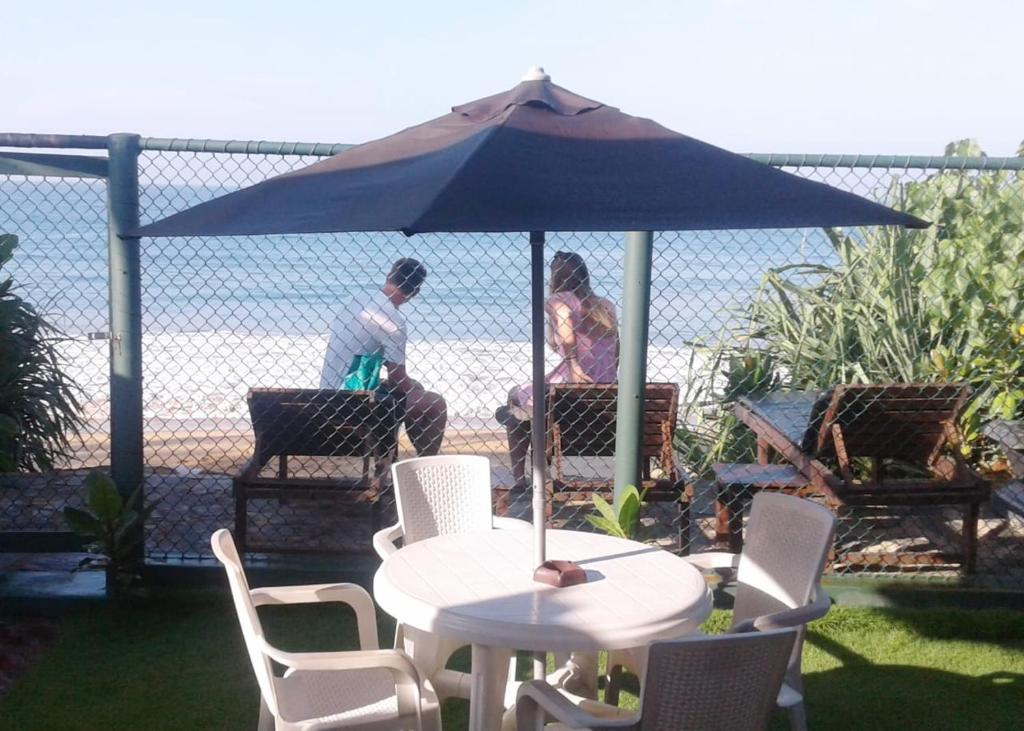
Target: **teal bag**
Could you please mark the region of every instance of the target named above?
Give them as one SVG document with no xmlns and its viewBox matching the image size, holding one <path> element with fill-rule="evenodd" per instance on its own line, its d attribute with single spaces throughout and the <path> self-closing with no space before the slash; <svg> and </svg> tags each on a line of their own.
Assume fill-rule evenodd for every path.
<svg viewBox="0 0 1024 731">
<path fill-rule="evenodd" d="M 348 373 L 341 387 L 345 390 L 376 390 L 380 384 L 380 372 L 384 361 L 383 355 L 377 354 L 354 355 Z"/>
</svg>

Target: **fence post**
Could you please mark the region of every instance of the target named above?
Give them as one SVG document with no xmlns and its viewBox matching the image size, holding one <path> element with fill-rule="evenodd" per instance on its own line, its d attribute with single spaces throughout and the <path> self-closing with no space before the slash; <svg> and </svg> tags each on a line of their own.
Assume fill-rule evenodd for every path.
<svg viewBox="0 0 1024 731">
<path fill-rule="evenodd" d="M 618 390 L 614 482 L 614 498 L 617 505 L 626 486 L 639 484 L 640 475 L 641 443 L 646 375 L 653 244 L 653 233 L 648 231 L 626 232 L 625 242 L 622 320 L 620 331 L 619 386 Z"/>
<path fill-rule="evenodd" d="M 110 382 L 110 473 L 122 496 L 126 498 L 143 482 L 142 360 L 141 337 L 141 283 L 139 237 L 120 237 L 121 232 L 135 228 L 139 222 L 138 167 L 139 135 L 111 134 L 108 138 L 109 170 L 107 184 L 109 286 Z"/>
</svg>

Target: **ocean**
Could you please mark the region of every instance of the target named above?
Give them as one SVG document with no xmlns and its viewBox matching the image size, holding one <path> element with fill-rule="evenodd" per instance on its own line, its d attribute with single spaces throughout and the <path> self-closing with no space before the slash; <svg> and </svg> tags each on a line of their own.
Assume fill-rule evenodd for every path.
<svg viewBox="0 0 1024 731">
<path fill-rule="evenodd" d="M 529 246 L 525 234 L 426 234 L 407 238 L 394 233 L 143 240 L 141 254 L 147 414 L 154 418 L 243 418 L 245 391 L 251 385 L 315 386 L 335 304 L 356 290 L 379 286 L 393 258 L 412 255 L 424 262 L 430 273 L 420 296 L 406 306 L 410 335 L 409 365 L 414 376 L 448 396 L 454 423 L 486 420 L 510 388 L 529 379 Z M 107 330 L 107 276 L 104 184 L 95 182 L 8 178 L 0 180 L 0 232 L 17 234 L 22 242 L 7 270 L 24 296 L 68 336 L 64 346 L 71 370 L 87 388 L 90 411 L 102 416 L 106 405 L 105 345 L 85 339 L 88 333 Z M 651 297 L 651 381 L 693 378 L 686 370 L 692 343 L 712 341 L 741 325 L 743 308 L 768 268 L 803 262 L 829 263 L 832 249 L 820 231 L 667 232 L 656 235 Z M 619 303 L 622 299 L 622 234 L 550 234 L 547 258 L 559 250 L 577 251 L 587 260 L 595 291 Z M 222 191 L 214 188 L 148 184 L 143 192 L 143 220 L 155 219 Z"/>
</svg>

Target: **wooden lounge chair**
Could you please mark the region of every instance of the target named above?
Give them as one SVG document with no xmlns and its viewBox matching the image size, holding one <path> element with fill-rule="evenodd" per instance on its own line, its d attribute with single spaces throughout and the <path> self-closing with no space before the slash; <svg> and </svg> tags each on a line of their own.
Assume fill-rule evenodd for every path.
<svg viewBox="0 0 1024 731">
<path fill-rule="evenodd" d="M 391 460 L 397 421 L 374 392 L 303 389 L 261 389 L 251 389 L 247 397 L 255 438 L 254 455 L 233 480 L 235 507 L 235 539 L 240 551 L 271 552 L 306 551 L 303 547 L 248 541 L 247 501 L 254 499 L 331 499 L 350 506 L 363 505 L 370 507 L 374 531 L 379 527 L 381 480 Z M 288 473 L 290 456 L 317 457 L 362 457 L 362 469 L 359 477 L 299 478 Z M 276 475 L 266 477 L 260 473 L 276 458 Z"/>
<path fill-rule="evenodd" d="M 990 495 L 986 483 L 966 465 L 956 447 L 960 442 L 957 420 L 972 390 L 967 384 L 898 384 L 890 385 L 839 385 L 827 394 L 799 405 L 798 394 L 773 394 L 761 400 L 740 399 L 735 408 L 737 416 L 758 434 L 758 464 L 718 464 L 713 467 L 721 491 L 719 505 L 725 507 L 730 546 L 741 547 L 741 511 L 729 509 L 728 504 L 753 490 L 772 489 L 804 495 L 819 493 L 833 510 L 845 506 L 957 506 L 963 508 L 962 553 L 958 558 L 965 572 L 972 572 L 975 564 L 979 507 Z M 842 557 L 843 563 L 882 566 L 915 563 L 946 563 L 953 557 L 925 552 L 879 553 L 846 552 Z M 767 464 L 771 451 L 777 452 L 789 465 Z M 906 476 L 916 470 L 921 476 Z"/>
<path fill-rule="evenodd" d="M 1008 518 L 1011 514 L 1024 518 L 1024 421 L 995 420 L 988 423 L 982 428 L 982 433 L 1001 447 L 1006 456 L 1013 480 L 992 493 L 992 507 L 995 512 Z"/>
<path fill-rule="evenodd" d="M 595 492 L 610 494 L 614 485 L 611 477 L 600 479 L 575 479 L 566 477 L 564 459 L 568 457 L 606 457 L 615 455 L 616 414 L 618 393 L 617 384 L 552 384 L 547 389 L 547 420 L 549 455 L 555 500 L 562 502 L 590 501 L 590 496 Z M 676 384 L 648 383 L 645 390 L 643 429 L 641 449 L 641 489 L 649 488 L 647 499 L 651 501 L 669 501 L 678 499 L 679 493 L 675 485 L 678 476 L 673 457 L 672 439 L 677 417 L 679 388 Z"/>
</svg>

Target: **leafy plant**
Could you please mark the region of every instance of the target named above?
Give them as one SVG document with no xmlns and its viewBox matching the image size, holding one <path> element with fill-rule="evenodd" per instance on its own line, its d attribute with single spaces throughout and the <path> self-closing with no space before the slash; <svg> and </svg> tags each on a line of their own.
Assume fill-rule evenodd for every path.
<svg viewBox="0 0 1024 731">
<path fill-rule="evenodd" d="M 77 386 L 63 371 L 54 340 L 59 333 L 28 303 L 15 293 L 12 278 L 0 279 L 0 471 L 35 471 L 52 469 L 55 461 L 69 456 L 69 435 L 77 435 L 81 420 Z M 0 235 L 0 270 L 10 261 L 18 242 L 14 235 Z"/>
<path fill-rule="evenodd" d="M 159 501 L 142 506 L 142 486 L 140 485 L 127 500 L 123 499 L 112 479 L 102 472 L 92 471 L 85 480 L 88 511 L 69 506 L 64 507 L 65 521 L 75 533 L 92 541 L 87 546 L 87 550 L 101 557 L 85 559 L 82 565 L 100 564 L 106 569 L 107 594 L 120 599 L 129 595 L 139 580 L 140 549 L 143 538 L 142 528 Z"/>
<path fill-rule="evenodd" d="M 781 381 L 774 358 L 770 352 L 749 347 L 740 348 L 720 344 L 710 352 L 706 375 L 700 379 L 705 385 L 702 408 L 696 413 L 687 415 L 675 433 L 674 446 L 687 470 L 696 478 L 711 478 L 711 466 L 717 462 L 734 462 L 753 461 L 757 441 L 752 433 L 739 422 L 732 410 L 733 404 L 741 397 L 763 394 L 778 389 Z"/>
<path fill-rule="evenodd" d="M 624 490 L 617 504 L 613 505 L 609 503 L 597 494 L 591 496 L 598 515 L 589 514 L 585 517 L 589 523 L 599 530 L 611 536 L 633 540 L 643 540 L 645 530 L 640 519 L 641 510 L 647 490 L 641 492 L 633 485 L 628 485 Z"/>
<path fill-rule="evenodd" d="M 967 381 L 976 391 L 962 419 L 966 454 L 977 440 L 982 423 L 992 418 L 1024 418 L 1024 267 L 1024 173 L 947 170 L 890 189 L 890 204 L 934 223 L 930 229 L 863 228 L 848 232 L 826 231 L 836 255 L 836 265 L 794 265 L 768 270 L 750 310 L 753 337 L 761 339 L 774 358 L 788 388 L 822 389 L 837 383 Z M 963 141 L 948 146 L 946 155 L 983 156 L 975 143 Z"/>
</svg>

